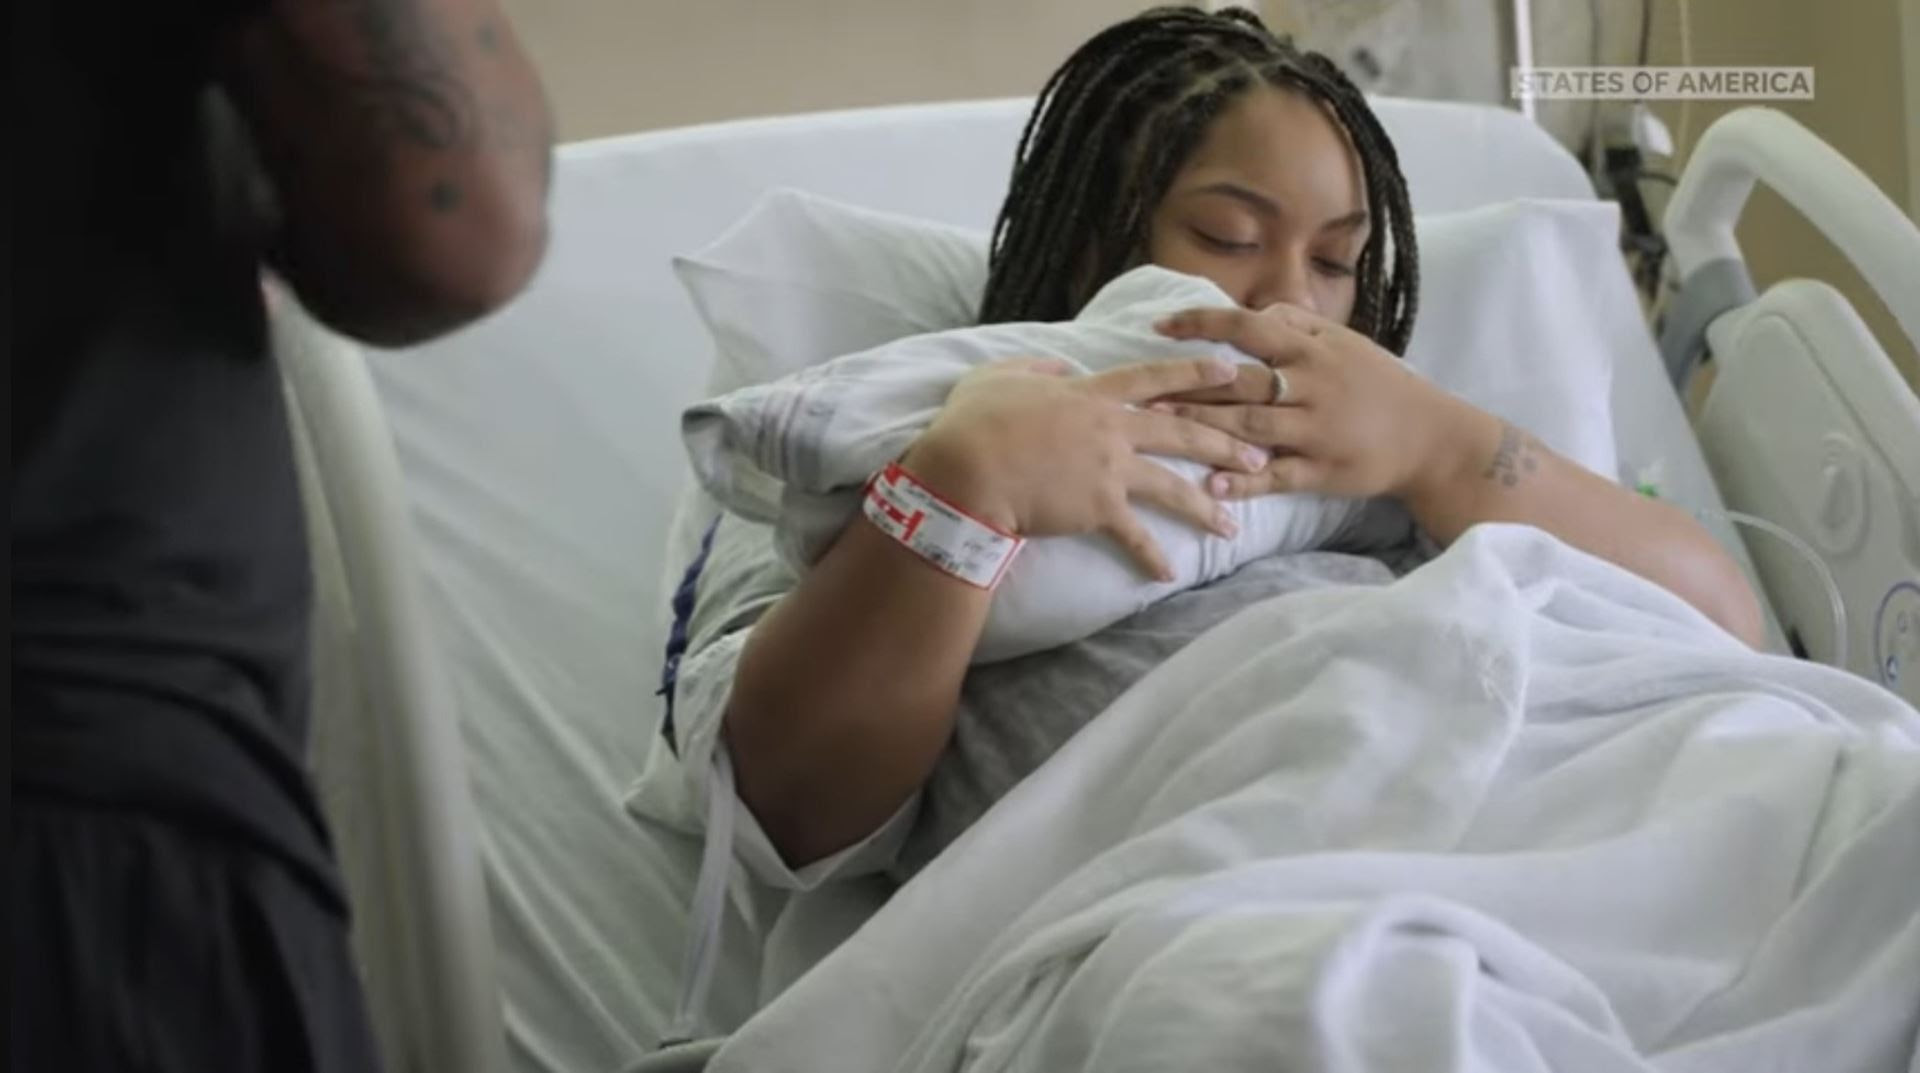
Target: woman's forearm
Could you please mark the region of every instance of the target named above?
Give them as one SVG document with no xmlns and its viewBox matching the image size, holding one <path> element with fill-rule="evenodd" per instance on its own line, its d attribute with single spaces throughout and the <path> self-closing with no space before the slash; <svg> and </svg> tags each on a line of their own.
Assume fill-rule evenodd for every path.
<svg viewBox="0 0 1920 1073">
<path fill-rule="evenodd" d="M 1745 642 L 1756 647 L 1764 643 L 1764 619 L 1757 600 L 1740 568 L 1700 524 L 1675 507 L 1637 494 L 1599 476 L 1553 452 L 1523 430 L 1467 406 L 1458 416 L 1456 446 L 1406 497 L 1409 508 L 1427 533 L 1444 546 L 1476 523 L 1492 521 L 1520 522 L 1546 530 L 1564 541 L 1654 581 L 1684 599 Z"/>
<path fill-rule="evenodd" d="M 802 865 L 855 843 L 882 825 L 923 784 L 948 739 L 961 682 L 984 623 L 991 595 L 942 573 L 862 519 L 856 519 L 798 586 L 761 619 L 743 652 L 724 723 L 741 796 L 789 865 Z"/>
</svg>

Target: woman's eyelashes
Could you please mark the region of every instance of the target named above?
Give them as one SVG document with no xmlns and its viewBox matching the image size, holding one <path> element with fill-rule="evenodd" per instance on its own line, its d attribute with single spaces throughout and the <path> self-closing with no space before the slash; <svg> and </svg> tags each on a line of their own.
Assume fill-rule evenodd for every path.
<svg viewBox="0 0 1920 1073">
<path fill-rule="evenodd" d="M 1259 249 L 1259 241 L 1246 241 L 1227 238 L 1196 227 L 1190 230 L 1194 236 L 1203 246 L 1220 253 L 1239 254 L 1255 252 Z"/>
<path fill-rule="evenodd" d="M 1225 255 L 1245 255 L 1259 252 L 1262 247 L 1259 241 L 1233 238 L 1202 228 L 1190 228 L 1190 232 L 1201 245 L 1213 252 Z M 1317 256 L 1312 259 L 1313 268 L 1324 276 L 1343 279 L 1354 277 L 1357 267 L 1337 257 Z"/>
</svg>

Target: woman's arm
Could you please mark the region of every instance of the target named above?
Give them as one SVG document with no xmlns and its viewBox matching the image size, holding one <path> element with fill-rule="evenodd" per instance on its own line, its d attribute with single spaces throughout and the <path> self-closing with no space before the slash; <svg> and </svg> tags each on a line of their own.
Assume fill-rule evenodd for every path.
<svg viewBox="0 0 1920 1073">
<path fill-rule="evenodd" d="M 1258 313 L 1239 310 L 1192 310 L 1167 320 L 1161 330 L 1172 337 L 1226 342 L 1282 371 L 1289 387 L 1282 405 L 1246 405 L 1255 400 L 1270 402 L 1275 380 L 1272 372 L 1246 366 L 1236 384 L 1186 397 L 1171 410 L 1280 453 L 1260 474 L 1216 476 L 1214 493 L 1233 499 L 1279 491 L 1312 491 L 1343 496 L 1393 495 L 1403 500 L 1429 535 L 1444 545 L 1480 521 L 1510 521 L 1533 525 L 1668 588 L 1750 645 L 1764 642 L 1764 617 L 1742 571 L 1703 527 L 1673 507 L 1640 496 L 1552 452 L 1528 434 L 1439 389 L 1359 333 L 1295 308 L 1277 307 Z"/>
<path fill-rule="evenodd" d="M 925 782 L 947 741 L 962 681 L 986 618 L 991 595 L 941 572 L 860 518 L 855 520 L 799 584 L 755 626 L 740 661 L 723 724 L 740 795 L 783 858 L 796 867 L 851 845 L 880 827 Z M 1091 377 L 1066 378 L 1044 364 L 1011 363 L 980 369 L 957 386 L 937 419 L 901 460 L 906 469 L 935 492 L 995 526 L 1027 537 L 1106 531 L 1150 573 L 1166 577 L 1165 557 L 1129 508 L 1130 499 L 1151 504 L 1223 534 L 1230 524 L 1217 502 L 1142 454 L 1179 456 L 1244 474 L 1265 458 L 1227 435 L 1193 422 L 1130 409 L 1127 404 L 1230 380 L 1233 369 L 1219 361 L 1147 363 Z"/>
<path fill-rule="evenodd" d="M 1765 624 L 1761 608 L 1742 571 L 1699 523 L 1671 505 L 1641 496 L 1558 455 L 1525 431 L 1460 402 L 1451 415 L 1451 430 L 1438 440 L 1442 446 L 1401 495 L 1424 531 L 1443 546 L 1479 522 L 1506 521 L 1530 524 L 1657 583 L 1680 596 L 1751 647 L 1765 644 Z"/>
<path fill-rule="evenodd" d="M 756 625 L 741 658 L 723 724 L 741 798 L 784 859 L 797 866 L 851 845 L 876 829 L 913 794 L 931 770 L 948 737 L 961 683 L 986 616 L 991 595 L 937 570 L 871 525 L 856 519 L 796 587 Z M 934 487 L 939 478 L 930 472 L 922 479 Z"/>
</svg>

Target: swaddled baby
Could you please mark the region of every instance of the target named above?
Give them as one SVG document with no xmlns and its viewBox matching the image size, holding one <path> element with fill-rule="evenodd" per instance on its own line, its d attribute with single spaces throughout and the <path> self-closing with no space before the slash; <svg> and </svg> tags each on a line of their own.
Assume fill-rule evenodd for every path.
<svg viewBox="0 0 1920 1073">
<path fill-rule="evenodd" d="M 1015 357 L 1053 357 L 1093 373 L 1144 360 L 1212 355 L 1243 364 L 1254 360 L 1225 345 L 1170 341 L 1153 330 L 1154 322 L 1181 309 L 1235 305 L 1215 283 L 1147 265 L 1112 280 L 1071 322 L 993 324 L 911 337 L 812 367 L 770 383 L 748 387 L 691 408 L 683 417 L 683 435 L 697 479 L 719 503 L 744 517 L 773 524 L 780 554 L 801 569 L 817 559 L 860 508 L 862 488 L 871 475 L 899 456 L 931 423 L 957 380 L 977 366 Z M 1152 582 L 1108 538 L 1093 535 L 1029 539 L 998 586 L 974 663 L 1001 660 L 1079 640 L 1174 593 L 1229 574 L 1250 559 L 1339 544 L 1352 550 L 1383 545 L 1407 533 L 1405 513 L 1356 501 L 1289 493 L 1224 504 L 1240 528 L 1234 538 L 1217 537 L 1148 507 L 1140 508 L 1142 520 L 1166 553 L 1174 579 Z M 1207 467 L 1184 459 L 1154 459 L 1191 482 L 1204 479 Z"/>
</svg>

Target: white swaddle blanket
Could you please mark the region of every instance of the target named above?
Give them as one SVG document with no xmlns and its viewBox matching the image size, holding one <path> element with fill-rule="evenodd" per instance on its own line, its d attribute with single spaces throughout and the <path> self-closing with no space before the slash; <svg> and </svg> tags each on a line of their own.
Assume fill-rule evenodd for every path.
<svg viewBox="0 0 1920 1073">
<path fill-rule="evenodd" d="M 929 425 L 956 381 L 973 367 L 1017 356 L 1057 357 L 1088 373 L 1146 360 L 1213 354 L 1238 363 L 1253 361 L 1229 346 L 1171 341 L 1153 331 L 1154 320 L 1186 308 L 1234 305 L 1212 282 L 1148 265 L 1109 282 L 1072 322 L 996 324 L 917 336 L 832 361 L 695 406 L 684 416 L 683 433 L 695 474 L 711 496 L 736 514 L 776 525 L 779 552 L 798 568 L 810 565 L 858 510 L 860 489 L 868 476 L 898 456 Z M 1277 495 L 1226 504 L 1241 529 L 1235 538 L 1224 540 L 1151 508 L 1139 512 L 1173 566 L 1174 581 L 1152 582 L 1104 536 L 1056 537 L 1029 541 L 997 591 L 975 662 L 1001 660 L 1075 641 L 1130 615 L 1167 595 L 1224 576 L 1255 557 L 1321 547 L 1340 536 L 1343 547 L 1373 547 L 1406 535 L 1408 522 L 1398 508 L 1310 495 Z M 1189 480 L 1203 480 L 1208 467 L 1183 460 L 1159 458 L 1159 462 Z"/>
</svg>

